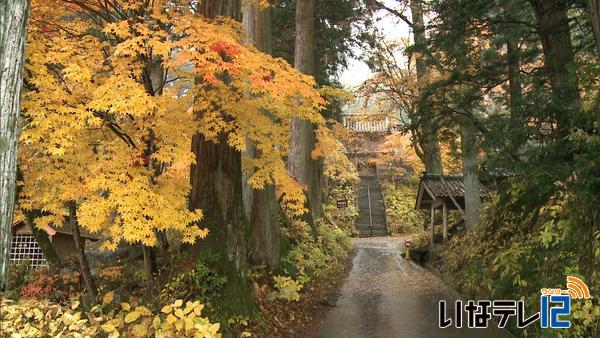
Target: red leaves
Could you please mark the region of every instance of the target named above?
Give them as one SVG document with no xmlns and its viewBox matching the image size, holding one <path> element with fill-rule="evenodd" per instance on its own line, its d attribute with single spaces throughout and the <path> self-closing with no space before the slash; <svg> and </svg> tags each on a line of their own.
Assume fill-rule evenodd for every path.
<svg viewBox="0 0 600 338">
<path fill-rule="evenodd" d="M 210 47 L 211 50 L 215 52 L 222 53 L 231 58 L 234 58 L 241 53 L 240 49 L 236 46 L 225 41 L 219 40 L 213 43 Z"/>
<path fill-rule="evenodd" d="M 20 297 L 27 298 L 45 298 L 49 297 L 54 293 L 54 289 L 53 285 L 55 285 L 57 281 L 58 277 L 56 276 L 51 276 L 41 273 L 27 284 L 22 287 L 19 292 Z"/>
<path fill-rule="evenodd" d="M 138 157 L 133 158 L 132 161 L 132 166 L 135 167 L 146 166 L 149 164 L 150 160 L 150 156 L 146 154 L 143 154 Z"/>
<path fill-rule="evenodd" d="M 218 81 L 216 76 L 212 73 L 207 73 L 203 75 L 203 79 L 209 84 L 213 86 L 217 86 L 218 85 Z"/>
</svg>

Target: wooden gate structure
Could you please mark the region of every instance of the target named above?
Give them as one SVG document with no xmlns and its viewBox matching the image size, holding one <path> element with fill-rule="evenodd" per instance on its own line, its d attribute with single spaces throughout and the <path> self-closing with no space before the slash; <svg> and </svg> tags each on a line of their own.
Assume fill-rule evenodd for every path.
<svg viewBox="0 0 600 338">
<path fill-rule="evenodd" d="M 431 243 L 433 243 L 435 232 L 435 211 L 441 207 L 442 211 L 443 240 L 447 240 L 448 222 L 448 210 L 459 210 L 464 213 L 465 203 L 465 193 L 463 180 L 463 176 L 443 175 L 438 175 L 423 173 L 420 178 L 415 209 L 430 209 L 430 225 Z M 483 198 L 489 197 L 490 193 L 486 187 L 480 184 L 480 196 Z"/>
</svg>

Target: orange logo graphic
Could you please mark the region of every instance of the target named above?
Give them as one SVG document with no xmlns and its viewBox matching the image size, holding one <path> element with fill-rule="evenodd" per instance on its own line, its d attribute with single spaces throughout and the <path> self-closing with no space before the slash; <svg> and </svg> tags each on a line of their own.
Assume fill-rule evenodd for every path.
<svg viewBox="0 0 600 338">
<path fill-rule="evenodd" d="M 570 295 L 572 299 L 590 299 L 590 293 L 589 289 L 585 283 L 580 279 L 574 276 L 567 276 L 567 290 L 562 291 Z"/>
</svg>

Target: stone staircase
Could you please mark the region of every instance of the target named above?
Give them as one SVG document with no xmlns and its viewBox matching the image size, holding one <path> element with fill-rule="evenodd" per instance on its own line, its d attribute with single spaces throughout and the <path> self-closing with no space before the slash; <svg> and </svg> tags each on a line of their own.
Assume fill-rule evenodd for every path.
<svg viewBox="0 0 600 338">
<path fill-rule="evenodd" d="M 381 189 L 376 178 L 373 174 L 372 176 L 360 176 L 361 182 L 358 200 L 359 208 L 359 217 L 356 223 L 357 229 L 361 237 L 383 236 L 387 236 L 387 231 L 385 215 L 385 209 Z M 369 196 L 370 198 L 370 207 L 369 204 Z"/>
</svg>

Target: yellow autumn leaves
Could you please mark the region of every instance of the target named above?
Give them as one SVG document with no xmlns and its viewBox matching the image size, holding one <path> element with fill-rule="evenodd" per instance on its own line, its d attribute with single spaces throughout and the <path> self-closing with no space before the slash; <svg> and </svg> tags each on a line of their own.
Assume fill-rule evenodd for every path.
<svg viewBox="0 0 600 338">
<path fill-rule="evenodd" d="M 145 337 L 149 336 L 160 337 L 184 337 L 217 338 L 221 336 L 218 323 L 212 323 L 201 313 L 204 305 L 197 301 L 187 301 L 184 306 L 183 300 L 178 300 L 162 309 L 161 313 L 155 314 L 149 309 L 143 306 L 133 306 L 127 303 L 114 304 L 114 292 L 109 292 L 103 296 L 103 303 L 95 306 L 85 313 L 81 311 L 79 302 L 75 302 L 69 307 L 33 299 L 17 302 L 2 298 L 0 309 L 0 331 L 10 336 L 23 337 L 45 337 L 52 336 L 95 337 L 102 333 L 111 337 L 129 336 L 136 337 Z"/>
<path fill-rule="evenodd" d="M 188 6 L 172 1 L 155 1 L 150 5 L 143 1 L 131 0 L 115 1 L 125 11 L 117 15 L 106 15 L 102 6 L 81 6 L 74 2 L 52 0 L 32 3 L 27 55 L 20 156 L 19 166 L 23 176 L 19 205 L 22 210 L 43 210 L 44 216 L 36 224 L 60 227 L 66 214 L 66 205 L 76 203 L 78 223 L 87 230 L 107 237 L 104 248 L 113 249 L 122 241 L 154 246 L 159 231 L 177 232 L 183 242 L 191 243 L 208 234 L 201 226 L 202 211 L 188 209 L 189 168 L 197 160 L 189 148 L 194 134 L 201 133 L 210 140 L 224 134 L 229 145 L 242 152 L 250 141 L 262 155 L 245 161 L 245 168 L 253 172 L 248 184 L 260 190 L 265 184 L 276 184 L 279 199 L 294 214 L 304 213 L 305 197 L 301 185 L 288 176 L 284 159 L 288 153 L 289 119 L 299 117 L 321 126 L 325 123 L 319 112 L 325 102 L 320 96 L 313 78 L 299 73 L 283 60 L 274 58 L 244 44 L 244 35 L 239 24 L 224 18 L 209 20 L 191 12 Z"/>
</svg>

